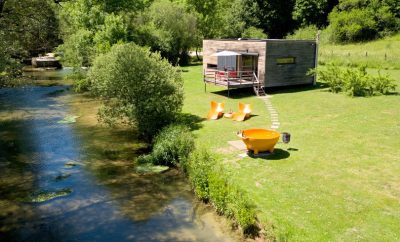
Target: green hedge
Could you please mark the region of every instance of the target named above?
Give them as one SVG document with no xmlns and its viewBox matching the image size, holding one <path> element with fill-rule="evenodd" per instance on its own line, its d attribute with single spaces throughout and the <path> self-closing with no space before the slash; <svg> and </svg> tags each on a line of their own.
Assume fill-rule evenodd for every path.
<svg viewBox="0 0 400 242">
<path fill-rule="evenodd" d="M 138 158 L 138 163 L 152 163 L 155 165 L 164 165 L 180 167 L 187 175 L 194 190 L 197 197 L 204 202 L 210 202 L 215 208 L 218 213 L 234 219 L 246 235 L 254 235 L 258 233 L 259 229 L 257 223 L 255 206 L 246 193 L 230 180 L 227 171 L 219 164 L 211 153 L 204 149 L 198 149 L 194 150 L 194 138 L 190 131 L 186 126 L 173 124 L 175 125 L 170 125 L 163 129 L 155 139 L 152 152 L 150 154 L 142 156 Z"/>
<path fill-rule="evenodd" d="M 194 138 L 190 131 L 188 127 L 181 125 L 172 124 L 162 129 L 160 133 L 156 136 L 151 154 L 139 157 L 139 163 L 146 163 L 150 162 L 156 165 L 179 166 L 180 163 L 184 163 L 194 149 Z"/>
<path fill-rule="evenodd" d="M 227 171 L 220 165 L 216 161 L 208 151 L 204 149 L 198 149 L 192 153 L 186 164 L 187 172 L 188 176 L 197 196 L 201 199 L 212 204 L 216 209 L 218 213 L 234 219 L 246 235 L 254 235 L 258 233 L 259 229 L 257 222 L 255 205 L 243 190 L 242 190 L 230 180 Z"/>
<path fill-rule="evenodd" d="M 395 80 L 391 78 L 387 75 L 382 75 L 378 71 L 378 76 L 374 76 L 367 74 L 365 66 L 357 68 L 349 68 L 339 67 L 332 64 L 328 64 L 324 67 L 313 70 L 308 74 L 317 74 L 318 81 L 325 83 L 328 86 L 329 90 L 335 93 L 344 92 L 351 96 L 360 96 L 385 95 L 395 91 L 396 87 Z"/>
</svg>

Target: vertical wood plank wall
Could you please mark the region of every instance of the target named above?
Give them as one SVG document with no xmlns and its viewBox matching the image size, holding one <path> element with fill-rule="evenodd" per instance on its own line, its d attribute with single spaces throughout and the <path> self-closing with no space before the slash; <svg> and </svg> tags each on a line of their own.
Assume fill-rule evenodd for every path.
<svg viewBox="0 0 400 242">
<path fill-rule="evenodd" d="M 265 72 L 266 41 L 256 40 L 245 40 L 241 41 L 235 40 L 203 40 L 203 69 L 206 70 L 207 68 L 207 64 L 212 64 L 217 65 L 218 58 L 211 55 L 220 50 L 225 50 L 241 52 L 248 50 L 248 52 L 253 53 L 259 53 L 258 60 L 258 77 L 260 82 L 264 82 Z"/>
<path fill-rule="evenodd" d="M 314 84 L 314 76 L 308 76 L 307 73 L 310 69 L 315 67 L 316 41 L 284 40 L 267 40 L 267 50 L 265 70 L 266 74 L 265 87 L 283 86 L 303 84 Z M 295 57 L 295 64 L 278 64 L 276 59 L 283 58 Z"/>
<path fill-rule="evenodd" d="M 203 40 L 203 69 L 207 70 L 207 64 L 212 64 L 217 65 L 218 59 L 219 58 L 211 55 L 221 50 L 229 50 L 229 51 L 258 53 L 258 77 L 260 81 L 266 87 L 282 86 L 302 84 L 314 84 L 314 77 L 305 75 L 308 71 L 308 70 L 315 67 L 316 41 L 296 40 L 269 40 Z M 277 63 L 277 58 L 286 58 L 289 57 L 295 57 L 295 63 L 291 64 L 281 64 Z"/>
</svg>

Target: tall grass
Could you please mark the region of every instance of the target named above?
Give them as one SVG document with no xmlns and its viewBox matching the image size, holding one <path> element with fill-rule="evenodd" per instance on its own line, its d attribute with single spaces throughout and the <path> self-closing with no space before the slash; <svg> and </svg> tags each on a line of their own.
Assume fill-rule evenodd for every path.
<svg viewBox="0 0 400 242">
<path fill-rule="evenodd" d="M 319 48 L 319 64 L 332 63 L 337 65 L 350 66 L 354 67 L 363 65 L 369 68 L 388 69 L 400 69 L 400 34 L 379 40 L 362 43 L 339 45 L 330 44 L 325 41 L 322 41 Z M 321 34 L 324 35 L 325 31 Z"/>
</svg>

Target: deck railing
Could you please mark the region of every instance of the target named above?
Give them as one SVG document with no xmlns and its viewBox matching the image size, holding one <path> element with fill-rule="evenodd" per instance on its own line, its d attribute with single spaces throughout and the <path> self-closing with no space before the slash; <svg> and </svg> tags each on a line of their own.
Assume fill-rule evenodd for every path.
<svg viewBox="0 0 400 242">
<path fill-rule="evenodd" d="M 205 70 L 204 73 L 204 81 L 208 82 L 212 82 L 216 84 L 223 82 L 227 82 L 226 85 L 230 85 L 229 84 L 230 81 L 234 81 L 240 83 L 247 83 L 252 82 L 253 84 L 259 81 L 258 80 L 258 79 L 253 71 L 231 71 L 209 70 Z"/>
</svg>

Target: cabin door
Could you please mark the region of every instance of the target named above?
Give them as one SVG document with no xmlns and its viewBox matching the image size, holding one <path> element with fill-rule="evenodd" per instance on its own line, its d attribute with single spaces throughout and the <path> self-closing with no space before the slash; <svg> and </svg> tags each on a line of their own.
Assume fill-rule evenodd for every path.
<svg viewBox="0 0 400 242">
<path fill-rule="evenodd" d="M 241 63 L 241 71 L 245 71 L 245 72 L 249 71 L 254 72 L 257 76 L 258 74 L 258 56 L 256 55 L 250 55 L 242 54 Z"/>
</svg>

